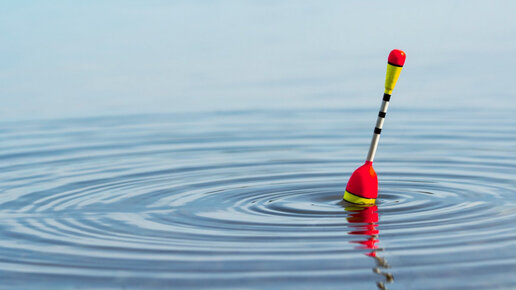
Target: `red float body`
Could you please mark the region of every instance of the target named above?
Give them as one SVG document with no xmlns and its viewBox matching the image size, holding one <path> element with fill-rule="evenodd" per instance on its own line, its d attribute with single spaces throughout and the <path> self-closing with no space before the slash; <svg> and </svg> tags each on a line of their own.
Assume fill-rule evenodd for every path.
<svg viewBox="0 0 516 290">
<path fill-rule="evenodd" d="M 373 168 L 371 161 L 366 161 L 364 165 L 360 166 L 359 168 L 354 171 L 347 184 L 346 191 L 354 195 L 365 198 L 372 199 L 376 199 L 378 195 L 378 181 L 376 173 Z"/>
<path fill-rule="evenodd" d="M 397 49 L 395 49 L 391 51 L 388 58 L 388 63 L 398 66 L 403 67 L 403 66 L 405 62 L 406 56 L 405 52 L 402 51 Z"/>
</svg>

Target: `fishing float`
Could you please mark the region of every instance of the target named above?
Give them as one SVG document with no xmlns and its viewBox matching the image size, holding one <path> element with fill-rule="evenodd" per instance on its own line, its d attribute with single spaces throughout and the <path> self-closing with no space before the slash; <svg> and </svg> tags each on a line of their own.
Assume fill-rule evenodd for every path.
<svg viewBox="0 0 516 290">
<path fill-rule="evenodd" d="M 343 199 L 348 202 L 355 204 L 367 205 L 371 205 L 375 204 L 378 193 L 378 182 L 377 175 L 373 167 L 373 162 L 378 145 L 384 121 L 387 111 L 392 92 L 396 84 L 406 59 L 406 53 L 400 50 L 394 49 L 389 54 L 386 74 L 385 87 L 383 98 L 367 157 L 365 163 L 354 171 L 347 184 Z"/>
</svg>

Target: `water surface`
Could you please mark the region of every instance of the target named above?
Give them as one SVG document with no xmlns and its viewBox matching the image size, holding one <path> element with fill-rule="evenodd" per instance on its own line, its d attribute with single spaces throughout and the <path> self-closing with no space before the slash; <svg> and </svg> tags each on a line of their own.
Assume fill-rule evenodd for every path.
<svg viewBox="0 0 516 290">
<path fill-rule="evenodd" d="M 0 264 L 1 288 L 209 288 L 372 289 L 388 287 L 394 289 L 487 289 L 516 287 L 515 219 L 516 215 L 516 123 L 511 110 L 485 111 L 480 109 L 450 110 L 402 110 L 393 105 L 388 115 L 375 163 L 380 185 L 377 207 L 362 209 L 350 207 L 340 201 L 349 175 L 365 159 L 377 108 L 318 110 L 259 110 L 85 118 L 7 122 L 1 123 Z"/>
</svg>

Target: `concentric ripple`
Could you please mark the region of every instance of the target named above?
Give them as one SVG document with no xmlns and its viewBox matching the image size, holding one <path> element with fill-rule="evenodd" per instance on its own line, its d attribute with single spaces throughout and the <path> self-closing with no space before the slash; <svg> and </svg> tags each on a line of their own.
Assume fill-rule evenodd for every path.
<svg viewBox="0 0 516 290">
<path fill-rule="evenodd" d="M 363 160 L 370 137 L 369 110 L 368 111 L 241 112 L 197 114 L 138 116 L 34 122 L 3 123 L 0 128 L 3 133 L 0 178 L 2 182 L 0 201 L 0 276 L 4 288 L 34 287 L 39 288 L 274 288 L 311 289 L 329 288 L 362 289 L 397 287 L 407 289 L 515 288 L 516 254 L 516 189 L 516 134 L 507 134 L 507 128 L 515 128 L 515 120 L 491 116 L 488 121 L 472 121 L 468 114 L 452 111 L 439 113 L 439 120 L 413 117 L 424 112 L 395 112 L 400 117 L 388 119 L 375 166 L 380 178 L 380 197 L 375 208 L 358 208 L 340 201 L 349 175 Z"/>
</svg>

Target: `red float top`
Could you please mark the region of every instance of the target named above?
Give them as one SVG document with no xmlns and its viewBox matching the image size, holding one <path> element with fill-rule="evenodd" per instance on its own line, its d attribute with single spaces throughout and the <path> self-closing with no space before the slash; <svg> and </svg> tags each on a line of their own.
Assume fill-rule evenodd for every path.
<svg viewBox="0 0 516 290">
<path fill-rule="evenodd" d="M 396 49 L 395 49 L 391 51 L 388 58 L 388 63 L 390 63 L 390 64 L 402 67 L 404 65 L 406 57 L 406 55 L 404 51 Z"/>
</svg>

